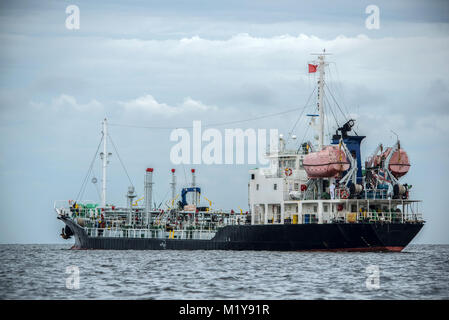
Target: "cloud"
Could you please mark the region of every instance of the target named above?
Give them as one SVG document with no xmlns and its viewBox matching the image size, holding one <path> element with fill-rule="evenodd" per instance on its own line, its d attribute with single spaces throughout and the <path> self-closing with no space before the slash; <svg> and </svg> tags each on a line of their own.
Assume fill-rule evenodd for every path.
<svg viewBox="0 0 449 320">
<path fill-rule="evenodd" d="M 195 100 L 190 97 L 186 97 L 182 103 L 176 106 L 171 106 L 165 103 L 161 103 L 156 100 L 150 93 L 145 95 L 125 102 L 119 102 L 119 104 L 123 106 L 127 112 L 140 112 L 145 114 L 158 115 L 169 117 L 183 114 L 188 113 L 194 113 L 219 110 L 216 106 L 209 106 L 204 104 L 200 101 Z"/>
<path fill-rule="evenodd" d="M 40 109 L 46 108 L 48 107 L 54 111 L 70 111 L 87 112 L 98 111 L 103 109 L 103 105 L 95 99 L 90 100 L 88 103 L 83 104 L 78 102 L 75 97 L 65 94 L 61 94 L 59 97 L 53 98 L 50 104 L 46 104 L 41 102 L 37 102 L 31 101 L 30 104 L 33 108 Z"/>
</svg>

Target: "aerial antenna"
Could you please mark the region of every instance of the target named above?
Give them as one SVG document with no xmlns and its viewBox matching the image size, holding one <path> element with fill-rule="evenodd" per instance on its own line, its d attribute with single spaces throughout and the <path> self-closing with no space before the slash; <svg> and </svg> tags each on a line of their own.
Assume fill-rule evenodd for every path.
<svg viewBox="0 0 449 320">
<path fill-rule="evenodd" d="M 396 135 L 398 141 L 399 141 L 399 137 L 397 133 L 396 133 L 392 130 L 390 130 L 392 133 Z"/>
<path fill-rule="evenodd" d="M 332 55 L 332 53 L 326 53 L 326 51 L 327 50 L 323 49 L 323 52 L 319 53 L 311 53 L 311 55 L 319 55 L 317 56 L 324 55 Z"/>
</svg>

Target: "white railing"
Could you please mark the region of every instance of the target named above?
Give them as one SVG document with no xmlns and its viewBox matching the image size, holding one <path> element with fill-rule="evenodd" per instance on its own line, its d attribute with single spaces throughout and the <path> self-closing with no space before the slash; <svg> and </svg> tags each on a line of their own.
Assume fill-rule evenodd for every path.
<svg viewBox="0 0 449 320">
<path fill-rule="evenodd" d="M 95 209 L 93 208 L 89 208 L 83 206 L 87 205 L 97 204 L 95 203 L 97 202 L 90 200 L 84 200 L 76 202 L 84 208 L 80 208 L 76 209 L 71 206 L 74 204 L 74 200 L 56 200 L 54 203 L 54 209 L 58 215 L 63 215 L 71 217 L 76 213 L 80 214 L 81 213 L 85 214 L 90 214 L 90 215 L 95 213 Z"/>
<path fill-rule="evenodd" d="M 388 199 L 388 190 L 384 189 L 365 189 L 364 192 L 365 199 Z"/>
<path fill-rule="evenodd" d="M 73 206 L 74 200 L 56 200 L 54 203 L 54 207 L 57 208 L 67 208 L 71 207 L 72 204 Z M 84 205 L 89 204 L 96 204 L 96 202 L 92 200 L 81 200 L 76 203 Z"/>
<path fill-rule="evenodd" d="M 128 238 L 147 238 L 170 239 L 193 239 L 208 240 L 212 239 L 215 235 L 217 231 L 211 230 L 200 229 L 196 230 L 177 230 L 167 231 L 163 229 L 130 229 L 108 228 L 88 228 L 84 228 L 88 236 L 95 237 L 105 237 Z"/>
<path fill-rule="evenodd" d="M 412 222 L 423 221 L 421 213 L 412 213 L 390 212 L 355 212 L 351 213 L 347 213 L 339 215 L 333 216 L 334 220 L 350 223 L 371 222 L 391 222 L 395 223 Z"/>
<path fill-rule="evenodd" d="M 361 196 L 362 194 L 362 199 L 376 200 L 377 199 L 389 199 L 388 190 L 382 189 L 369 189 L 362 191 Z M 301 192 L 300 197 L 301 200 L 318 200 L 319 193 L 314 189 Z M 334 192 L 334 197 L 333 199 L 338 200 L 345 200 L 349 198 L 349 190 L 338 188 L 336 188 Z M 284 200 L 292 200 L 288 191 L 284 196 Z M 330 199 L 332 199 L 330 194 L 329 195 Z"/>
</svg>

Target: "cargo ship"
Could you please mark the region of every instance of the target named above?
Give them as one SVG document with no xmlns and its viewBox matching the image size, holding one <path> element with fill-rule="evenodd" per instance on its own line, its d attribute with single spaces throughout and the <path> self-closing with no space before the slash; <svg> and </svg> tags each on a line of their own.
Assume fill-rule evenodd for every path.
<svg viewBox="0 0 449 320">
<path fill-rule="evenodd" d="M 154 168 L 147 168 L 144 174 L 144 196 L 137 200 L 134 186 L 127 187 L 127 206 L 116 206 L 109 203 L 106 196 L 106 177 L 110 154 L 108 150 L 108 120 L 103 121 L 102 137 L 96 155 L 103 143 L 103 151 L 99 154 L 102 161 L 102 179 L 101 204 L 92 201 L 74 200 L 56 201 L 54 207 L 58 219 L 65 223 L 60 235 L 65 239 L 75 238 L 73 249 L 148 250 L 261 250 L 295 251 L 312 250 L 337 251 L 402 251 L 421 230 L 425 222 L 420 211 L 420 201 L 412 198 L 410 185 L 401 181 L 410 169 L 410 160 L 399 140 L 392 146 L 384 148 L 381 143 L 362 165 L 361 144 L 365 136 L 358 135 L 354 129 L 355 120 L 347 119 L 336 131 L 326 145 L 324 131 L 325 110 L 328 104 L 324 104 L 326 81 L 326 54 L 323 50 L 309 67 L 309 72 L 318 72 L 316 103 L 317 114 L 311 114 L 309 124 L 318 131 L 314 141 L 301 141 L 299 148 L 287 149 L 287 140 L 296 139 L 294 135 L 287 138 L 279 134 L 277 148 L 266 153 L 269 163 L 268 168 L 258 168 L 249 170 L 248 195 L 248 210 L 213 210 L 211 201 L 205 198 L 209 205 L 201 206 L 202 189 L 196 182 L 196 170 L 191 168 L 191 182 L 177 193 L 175 168 L 171 170 L 171 198 L 162 209 L 153 202 L 153 180 Z"/>
</svg>

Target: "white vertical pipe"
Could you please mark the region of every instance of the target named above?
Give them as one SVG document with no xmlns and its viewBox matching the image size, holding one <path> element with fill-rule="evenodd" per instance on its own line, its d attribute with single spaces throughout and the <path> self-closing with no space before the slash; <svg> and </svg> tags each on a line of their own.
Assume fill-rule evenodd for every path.
<svg viewBox="0 0 449 320">
<path fill-rule="evenodd" d="M 153 168 L 147 168 L 146 171 L 144 184 L 144 188 L 145 208 L 145 214 L 146 218 L 145 219 L 147 224 L 151 223 L 149 218 L 150 216 L 150 212 L 152 208 L 152 193 L 153 181 L 152 183 Z"/>
<path fill-rule="evenodd" d="M 323 101 L 324 93 L 324 78 L 325 72 L 324 67 L 325 69 L 324 55 L 320 55 L 318 59 L 319 59 L 319 69 L 318 98 L 319 116 L 320 120 L 319 129 L 319 150 L 322 150 L 324 143 L 324 105 Z"/>
<path fill-rule="evenodd" d="M 128 223 L 130 226 L 133 222 L 132 205 L 133 200 L 135 197 L 134 191 L 135 191 L 133 186 L 129 186 L 127 195 L 128 201 Z"/>
<path fill-rule="evenodd" d="M 171 184 L 172 194 L 172 201 L 174 202 L 175 197 L 176 193 L 176 182 L 175 169 L 171 169 L 172 175 L 172 182 L 169 184 Z"/>
<path fill-rule="evenodd" d="M 106 189 L 107 169 L 108 160 L 107 145 L 107 135 L 108 137 L 107 128 L 107 119 L 105 118 L 103 122 L 103 154 L 102 161 L 103 159 L 102 167 L 103 171 L 102 184 L 102 206 L 105 207 L 106 205 Z"/>
<path fill-rule="evenodd" d="M 191 169 L 192 177 L 192 184 L 191 186 L 192 188 L 196 186 L 196 180 L 195 169 Z M 197 196 L 196 192 L 192 192 L 192 204 L 194 205 L 198 204 L 195 202 L 197 202 L 196 200 Z"/>
</svg>

